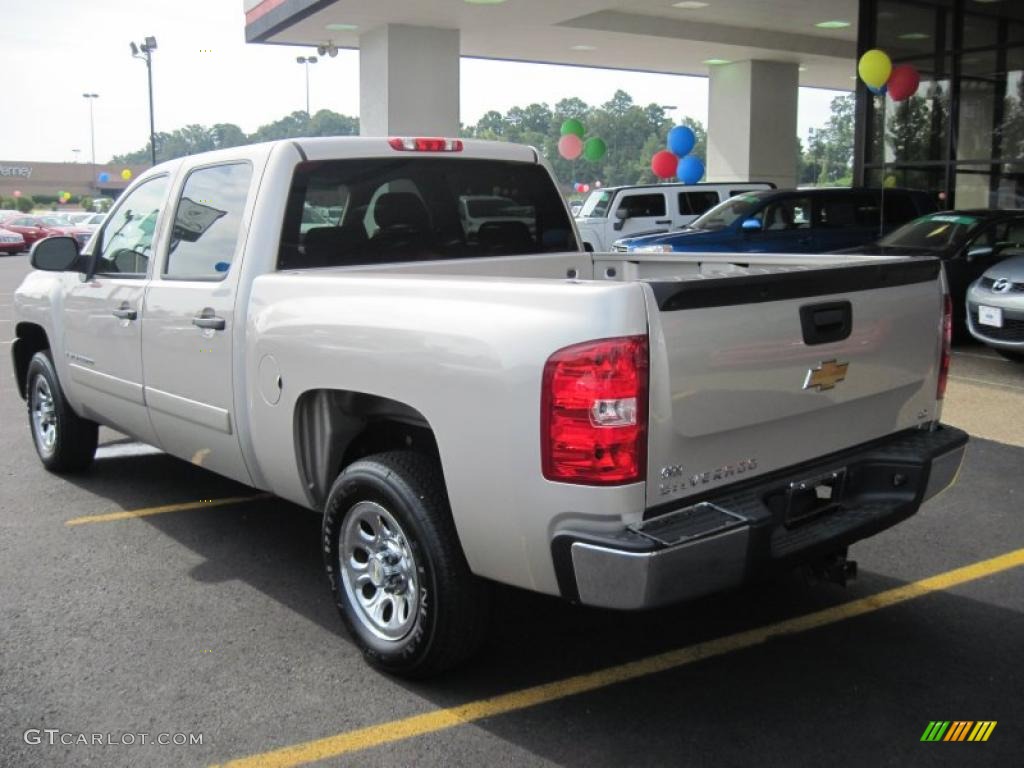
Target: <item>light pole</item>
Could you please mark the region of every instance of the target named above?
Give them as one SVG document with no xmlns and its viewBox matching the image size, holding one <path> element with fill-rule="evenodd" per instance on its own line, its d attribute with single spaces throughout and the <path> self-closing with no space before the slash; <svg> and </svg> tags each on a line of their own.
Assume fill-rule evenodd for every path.
<svg viewBox="0 0 1024 768">
<path fill-rule="evenodd" d="M 91 183 L 95 184 L 95 140 L 94 125 L 93 106 L 94 100 L 100 96 L 95 93 L 83 93 L 82 96 L 88 101 L 90 116 L 90 130 L 91 152 L 91 173 L 93 177 Z"/>
<path fill-rule="evenodd" d="M 306 99 L 306 107 L 307 119 L 311 118 L 310 111 L 309 84 L 309 65 L 318 63 L 318 58 L 315 56 L 298 56 L 296 59 L 297 63 L 304 65 L 305 69 Z"/>
<path fill-rule="evenodd" d="M 133 41 L 130 45 L 133 57 L 138 58 L 145 61 L 147 67 L 149 99 L 150 129 L 151 159 L 152 165 L 156 164 L 155 132 L 153 98 L 152 67 L 152 52 L 158 48 L 156 38 L 149 35 L 139 47 Z"/>
</svg>

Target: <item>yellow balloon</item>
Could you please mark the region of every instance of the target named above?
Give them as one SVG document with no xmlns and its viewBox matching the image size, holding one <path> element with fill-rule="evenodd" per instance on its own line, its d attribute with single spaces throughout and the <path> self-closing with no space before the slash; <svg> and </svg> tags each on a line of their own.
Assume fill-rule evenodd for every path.
<svg viewBox="0 0 1024 768">
<path fill-rule="evenodd" d="M 126 169 L 122 170 L 121 174 L 121 178 L 126 181 L 130 180 L 132 178 L 132 174 L 131 170 L 126 168 Z"/>
<path fill-rule="evenodd" d="M 858 62 L 858 72 L 862 80 L 869 86 L 876 88 L 880 88 L 887 83 L 892 71 L 892 61 L 886 53 L 877 49 L 873 49 L 864 53 Z"/>
</svg>

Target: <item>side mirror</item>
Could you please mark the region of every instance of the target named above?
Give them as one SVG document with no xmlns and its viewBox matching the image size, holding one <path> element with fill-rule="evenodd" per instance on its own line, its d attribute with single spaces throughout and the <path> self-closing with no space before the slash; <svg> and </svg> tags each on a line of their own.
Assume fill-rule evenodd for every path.
<svg viewBox="0 0 1024 768">
<path fill-rule="evenodd" d="M 54 236 L 39 240 L 32 246 L 30 254 L 30 262 L 32 267 L 37 270 L 58 272 L 71 271 L 82 271 L 79 267 L 79 251 L 77 242 L 74 238 L 65 236 Z"/>
<path fill-rule="evenodd" d="M 762 231 L 762 222 L 757 218 L 748 218 L 743 221 L 741 225 L 742 231 L 747 232 Z"/>
<path fill-rule="evenodd" d="M 968 261 L 973 261 L 978 259 L 990 257 L 994 254 L 995 250 L 992 246 L 973 246 L 967 252 L 966 257 Z"/>
</svg>

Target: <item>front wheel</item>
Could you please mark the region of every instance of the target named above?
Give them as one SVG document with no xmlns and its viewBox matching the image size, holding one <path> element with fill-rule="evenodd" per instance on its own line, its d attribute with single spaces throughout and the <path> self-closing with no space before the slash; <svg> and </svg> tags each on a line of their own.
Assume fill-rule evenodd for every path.
<svg viewBox="0 0 1024 768">
<path fill-rule="evenodd" d="M 429 458 L 412 452 L 396 451 L 375 455 L 353 463 L 339 475 L 328 496 L 323 525 L 323 544 L 326 570 L 341 618 L 369 663 L 385 671 L 407 677 L 424 677 L 448 670 L 474 654 L 484 638 L 490 593 L 489 586 L 470 572 L 456 535 L 439 466 Z"/>
<path fill-rule="evenodd" d="M 43 350 L 35 354 L 29 364 L 26 380 L 29 424 L 37 453 L 44 466 L 52 472 L 63 473 L 85 470 L 93 460 L 98 442 L 98 425 L 94 422 L 79 417 L 66 402 L 49 353 Z"/>
</svg>

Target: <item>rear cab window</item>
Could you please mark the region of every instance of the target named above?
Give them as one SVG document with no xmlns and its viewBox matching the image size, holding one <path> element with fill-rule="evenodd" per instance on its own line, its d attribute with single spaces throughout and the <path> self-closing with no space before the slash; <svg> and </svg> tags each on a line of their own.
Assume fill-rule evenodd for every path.
<svg viewBox="0 0 1024 768">
<path fill-rule="evenodd" d="M 578 250 L 574 231 L 561 197 L 543 166 L 531 163 L 490 160 L 416 157 L 410 158 L 371 158 L 302 163 L 297 167 L 289 195 L 277 268 L 294 269 L 550 253 Z"/>
</svg>

